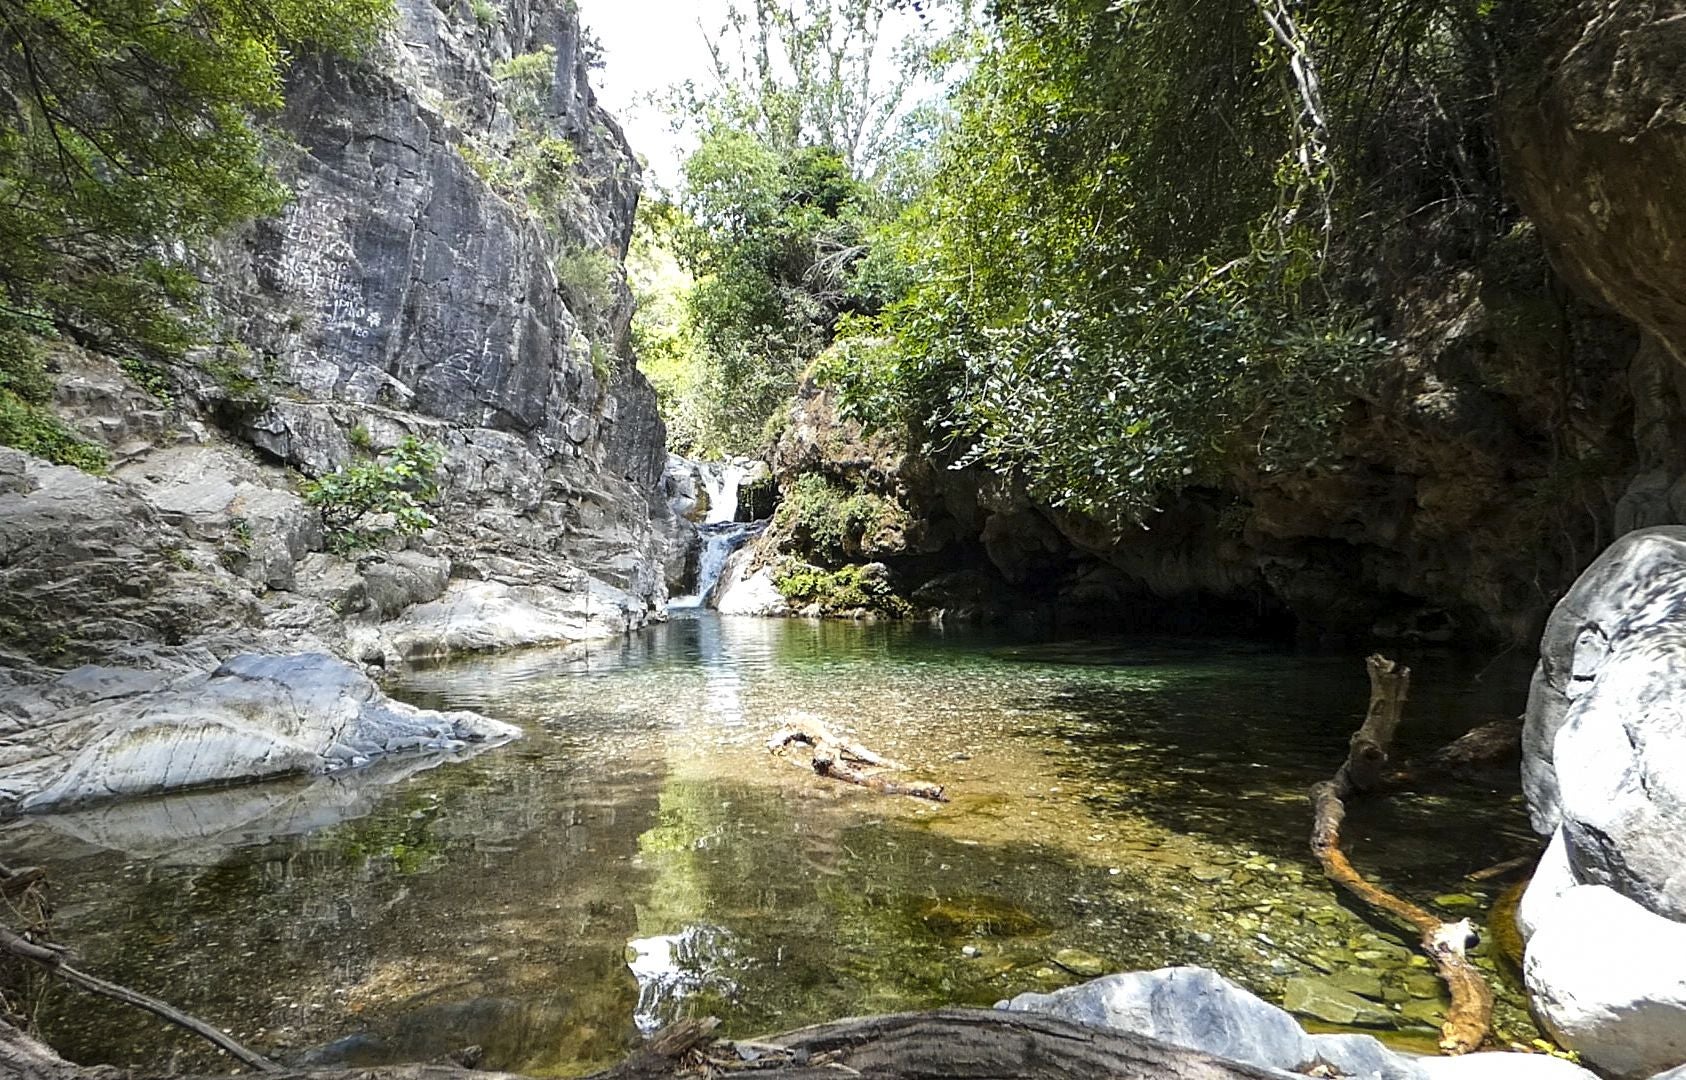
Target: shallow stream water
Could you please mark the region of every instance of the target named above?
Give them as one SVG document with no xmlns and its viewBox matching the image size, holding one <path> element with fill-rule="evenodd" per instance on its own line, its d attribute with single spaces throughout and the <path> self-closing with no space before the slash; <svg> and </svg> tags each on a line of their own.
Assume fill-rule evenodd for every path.
<svg viewBox="0 0 1686 1080">
<path fill-rule="evenodd" d="M 607 645 L 516 654 L 406 673 L 393 693 L 422 705 L 474 709 L 524 724 L 526 739 L 457 762 L 395 761 L 356 775 L 179 796 L 12 824 L 0 836 L 12 859 L 51 865 L 58 938 L 77 947 L 86 969 L 165 998 L 284 1060 L 361 1064 L 433 1058 L 471 1044 L 484 1047 L 483 1067 L 539 1074 L 576 1074 L 620 1057 L 656 1027 L 681 1015 L 718 1015 L 730 1034 L 751 1035 L 844 1016 L 955 1003 L 988 1004 L 1020 992 L 1073 984 L 1096 972 L 1190 963 L 1211 966 L 1277 1002 L 1294 978 L 1361 987 L 1397 1027 L 1387 1038 L 1430 1047 L 1437 996 L 1404 936 L 1346 906 L 1309 860 L 1307 786 L 1333 773 L 1367 698 L 1361 657 L 1293 654 L 1245 644 L 1160 640 L 1048 643 L 922 626 L 735 619 L 700 614 Z M 1481 922 L 1494 893 L 1464 875 L 1536 849 L 1513 779 L 1379 801 L 1348 819 L 1349 850 L 1362 871 L 1414 899 Z M 136 1013 L 51 988 L 34 1001 L 46 1037 L 79 1061 L 216 1067 L 214 1053 Z M 1526 671 L 1449 656 L 1419 656 L 1400 749 L 1419 751 L 1520 707 Z M 839 785 L 764 747 L 791 710 L 809 711 L 951 792 L 941 805 Z M 1496 971 L 1503 1033 L 1532 1037 L 1513 983 Z"/>
</svg>

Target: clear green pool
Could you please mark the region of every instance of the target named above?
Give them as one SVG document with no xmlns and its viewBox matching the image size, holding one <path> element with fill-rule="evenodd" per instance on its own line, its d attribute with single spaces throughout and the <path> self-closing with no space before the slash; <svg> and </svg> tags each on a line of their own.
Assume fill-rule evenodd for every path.
<svg viewBox="0 0 1686 1080">
<path fill-rule="evenodd" d="M 432 1058 L 471 1044 L 485 1048 L 484 1067 L 544 1074 L 580 1072 L 622 1055 L 653 1027 L 683 1014 L 716 1014 L 731 1033 L 752 1034 L 852 1014 L 997 999 L 1078 982 L 1086 972 L 1203 963 L 1276 1000 L 1288 979 L 1379 974 L 1398 1039 L 1429 1041 L 1435 1005 L 1401 938 L 1346 907 L 1307 856 L 1307 786 L 1333 772 L 1368 692 L 1359 656 L 1298 655 L 1241 644 L 1152 640 L 1050 644 L 932 627 L 728 619 L 703 614 L 608 645 L 510 655 L 406 673 L 394 692 L 419 704 L 477 709 L 525 725 L 527 739 L 439 768 L 392 762 L 364 775 L 180 796 L 13 824 L 0 837 L 15 859 L 52 866 L 58 938 L 79 948 L 85 968 L 169 999 L 283 1059 L 362 1064 Z M 1535 849 L 1515 784 L 1503 778 L 1359 808 L 1347 827 L 1355 862 L 1382 882 L 1455 915 L 1482 916 L 1493 895 L 1463 875 Z M 140 1015 L 59 989 L 30 1001 L 54 1044 L 80 1061 L 215 1066 L 214 1053 Z M 788 710 L 808 710 L 950 789 L 954 801 L 940 806 L 839 785 L 764 750 Z M 1402 748 L 1423 749 L 1520 706 L 1526 672 L 1431 655 L 1409 658 L 1418 672 Z M 1501 976 L 1499 1021 L 1509 1035 L 1532 1036 L 1517 993 Z"/>
</svg>

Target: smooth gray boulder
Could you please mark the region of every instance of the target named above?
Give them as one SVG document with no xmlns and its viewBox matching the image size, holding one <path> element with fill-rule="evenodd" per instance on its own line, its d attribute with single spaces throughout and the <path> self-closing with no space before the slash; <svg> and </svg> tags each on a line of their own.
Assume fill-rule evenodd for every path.
<svg viewBox="0 0 1686 1080">
<path fill-rule="evenodd" d="M 1526 941 L 1525 975 L 1535 1010 L 1560 1041 L 1603 1070 L 1625 1077 L 1642 1077 L 1686 1061 L 1686 527 L 1659 527 L 1632 532 L 1617 541 L 1589 567 L 1555 609 L 1546 629 L 1530 694 L 1524 737 L 1523 782 L 1534 824 L 1552 840 L 1519 908 L 1518 921 Z"/>
<path fill-rule="evenodd" d="M 1274 1076 L 1300 1079 L 1321 1065 L 1339 1076 L 1365 1080 L 1592 1080 L 1592 1074 L 1567 1062 L 1543 1055 L 1487 1053 L 1460 1058 L 1416 1058 L 1390 1051 L 1374 1038 L 1362 1035 L 1309 1035 L 1290 1015 L 1212 971 L 1197 967 L 1173 967 L 1158 970 L 1110 975 L 1048 994 L 1026 993 L 997 1004 L 997 1008 L 1040 1013 L 1081 1024 L 1139 1034 L 1271 1071 Z"/>
<path fill-rule="evenodd" d="M 1657 915 L 1603 885 L 1578 885 L 1554 901 L 1534 929 L 1525 954 L 1524 975 L 1537 1016 L 1557 1040 L 1612 1075 L 1637 1080 L 1686 1062 L 1686 925 Z"/>
<path fill-rule="evenodd" d="M 435 713 L 390 700 L 355 667 L 324 653 L 283 656 L 241 655 L 208 673 L 188 675 L 131 694 L 79 700 L 74 686 L 48 686 L 42 699 L 65 704 L 0 742 L 7 766 L 0 801 L 28 812 L 115 798 L 301 774 L 318 774 L 364 765 L 380 756 L 406 752 L 455 752 L 468 743 L 514 738 L 520 728 L 469 712 Z M 113 677 L 95 678 L 84 668 L 66 677 L 101 690 L 119 681 Z"/>
<path fill-rule="evenodd" d="M 1578 885 L 1573 868 L 1569 863 L 1565 840 L 1562 831 L 1554 832 L 1551 840 L 1537 865 L 1517 908 L 1516 917 L 1517 928 L 1524 942 L 1531 940 L 1536 930 L 1548 915 L 1549 909 L 1571 889 Z"/>
<path fill-rule="evenodd" d="M 1686 527 L 1663 527 L 1632 532 L 1614 543 L 1580 578 L 1555 609 L 1546 630 L 1528 704 L 1524 736 L 1523 784 L 1536 829 L 1544 835 L 1563 825 L 1568 858 L 1578 882 L 1606 884 L 1656 913 L 1686 920 L 1686 710 L 1680 706 L 1686 699 Z"/>
<path fill-rule="evenodd" d="M 784 616 L 790 613 L 790 605 L 774 583 L 772 568 L 767 566 L 752 569 L 755 552 L 753 546 L 743 548 L 730 556 L 722 572 L 714 598 L 714 607 L 723 615 Z"/>
<path fill-rule="evenodd" d="M 598 581 L 585 579 L 569 590 L 547 585 L 524 585 L 493 581 L 455 581 L 438 599 L 411 607 L 395 620 L 381 627 L 382 636 L 398 660 L 429 659 L 537 645 L 616 637 L 643 622 L 642 603 L 622 591 Z"/>
</svg>

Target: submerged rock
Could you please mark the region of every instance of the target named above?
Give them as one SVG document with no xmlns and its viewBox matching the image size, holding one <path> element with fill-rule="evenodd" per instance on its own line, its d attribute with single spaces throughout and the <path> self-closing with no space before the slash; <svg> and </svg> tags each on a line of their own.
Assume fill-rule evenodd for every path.
<svg viewBox="0 0 1686 1080">
<path fill-rule="evenodd" d="M 1292 1013 L 1344 1026 L 1391 1028 L 1397 1026 L 1397 1017 L 1391 1012 L 1338 985 L 1336 979 L 1303 977 L 1289 980 L 1285 989 L 1284 1006 Z"/>
<path fill-rule="evenodd" d="M 40 720 L 5 739 L 6 776 L 0 783 L 0 805 L 32 811 L 129 796 L 301 774 L 318 774 L 366 764 L 379 756 L 412 751 L 454 752 L 468 743 L 514 738 L 521 733 L 517 727 L 468 712 L 435 713 L 390 700 L 356 668 L 325 653 L 285 656 L 238 655 L 207 674 L 193 674 L 150 686 L 144 677 L 130 683 L 133 693 L 114 693 L 125 682 L 117 672 L 74 672 L 39 690 Z"/>
<path fill-rule="evenodd" d="M 1094 954 L 1075 948 L 1065 948 L 1056 953 L 1052 958 L 1055 964 L 1077 975 L 1085 977 L 1092 977 L 1102 974 L 1108 965 L 1104 959 Z"/>
</svg>

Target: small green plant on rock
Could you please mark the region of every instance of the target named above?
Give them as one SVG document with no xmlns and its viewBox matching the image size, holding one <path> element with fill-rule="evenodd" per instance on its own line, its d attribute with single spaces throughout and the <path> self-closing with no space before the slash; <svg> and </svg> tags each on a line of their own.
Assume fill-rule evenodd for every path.
<svg viewBox="0 0 1686 1080">
<path fill-rule="evenodd" d="M 320 512 L 332 548 L 343 553 L 373 546 L 388 536 L 415 535 L 438 523 L 428 508 L 439 495 L 438 471 L 442 458 L 442 448 L 407 435 L 397 447 L 373 460 L 350 463 L 302 485 L 306 501 Z M 380 516 L 390 517 L 390 524 L 372 526 L 368 519 Z"/>
<path fill-rule="evenodd" d="M 169 407 L 174 404 L 174 399 L 167 376 L 163 368 L 156 364 L 135 356 L 126 356 L 119 361 L 119 366 L 128 378 L 164 406 Z"/>
<path fill-rule="evenodd" d="M 109 462 L 104 449 L 79 437 L 56 416 L 50 408 L 53 384 L 42 358 L 40 340 L 36 332 L 45 325 L 20 326 L 16 318 L 0 321 L 0 446 L 12 447 L 56 464 L 73 466 L 92 473 L 103 472 Z"/>
<path fill-rule="evenodd" d="M 557 258 L 555 268 L 557 282 L 573 305 L 585 309 L 575 313 L 593 322 L 600 315 L 607 312 L 614 305 L 617 261 L 602 249 L 585 247 L 567 251 Z"/>
<path fill-rule="evenodd" d="M 822 612 L 827 614 L 864 611 L 894 617 L 903 617 L 911 612 L 911 605 L 894 591 L 887 572 L 881 564 L 849 565 L 830 571 L 793 560 L 785 563 L 774 572 L 774 584 L 787 601 L 797 608 L 818 604 Z"/>
<path fill-rule="evenodd" d="M 883 496 L 862 490 L 849 492 L 832 485 L 821 474 L 802 474 L 790 488 L 774 517 L 774 527 L 793 542 L 797 550 L 805 551 L 821 562 L 835 564 L 861 553 L 864 546 L 880 533 L 905 523 L 905 515 L 895 503 Z"/>
</svg>

